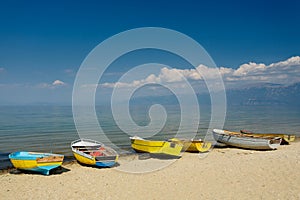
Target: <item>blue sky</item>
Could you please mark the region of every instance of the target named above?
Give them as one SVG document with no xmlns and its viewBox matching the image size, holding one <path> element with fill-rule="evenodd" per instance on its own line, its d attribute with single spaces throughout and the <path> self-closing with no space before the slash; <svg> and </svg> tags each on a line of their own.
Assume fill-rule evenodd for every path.
<svg viewBox="0 0 300 200">
<path fill-rule="evenodd" d="M 299 11 L 300 1 L 278 1 L 159 1 L 63 1 L 0 1 L 0 80 L 1 104 L 13 103 L 56 102 L 70 102 L 72 87 L 76 72 L 87 54 L 97 45 L 104 40 L 113 35 L 132 28 L 153 26 L 158 27 L 163 27 L 179 31 L 193 38 L 203 46 L 215 61 L 218 66 L 228 68 L 237 69 L 243 64 L 251 62 L 263 63 L 267 66 L 300 55 L 300 29 L 299 25 L 300 18 Z M 123 70 L 121 65 L 116 71 Z"/>
</svg>

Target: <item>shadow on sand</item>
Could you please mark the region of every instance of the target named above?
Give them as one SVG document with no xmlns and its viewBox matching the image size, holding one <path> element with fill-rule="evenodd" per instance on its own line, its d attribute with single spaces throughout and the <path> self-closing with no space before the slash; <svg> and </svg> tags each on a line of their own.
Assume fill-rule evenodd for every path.
<svg viewBox="0 0 300 200">
<path fill-rule="evenodd" d="M 175 156 L 164 154 L 158 154 L 142 153 L 136 153 L 136 156 L 137 154 L 139 160 L 145 160 L 153 158 L 155 159 L 166 160 L 178 159 L 182 156 Z"/>
<path fill-rule="evenodd" d="M 119 163 L 115 163 L 113 166 L 107 167 L 103 167 L 94 165 L 90 165 L 82 163 L 81 163 L 77 161 L 78 164 L 82 166 L 87 167 L 101 169 L 114 168 L 120 166 L 120 164 Z"/>
<path fill-rule="evenodd" d="M 8 171 L 10 172 L 8 173 L 13 174 L 27 174 L 40 175 L 44 176 L 44 175 L 38 172 L 26 170 L 14 169 L 12 169 Z M 50 170 L 49 175 L 58 175 L 69 171 L 71 170 L 64 167 L 60 166 L 61 167 L 58 167 L 54 169 Z"/>
</svg>

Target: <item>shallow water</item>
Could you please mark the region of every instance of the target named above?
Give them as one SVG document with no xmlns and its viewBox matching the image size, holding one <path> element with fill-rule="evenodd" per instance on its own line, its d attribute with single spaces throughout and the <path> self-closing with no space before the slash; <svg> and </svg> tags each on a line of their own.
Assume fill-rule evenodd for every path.
<svg viewBox="0 0 300 200">
<path fill-rule="evenodd" d="M 33 151 L 50 152 L 64 154 L 68 160 L 73 156 L 70 147 L 71 141 L 80 138 L 75 128 L 71 106 L 0 106 L 0 170 L 11 165 L 8 159 L 8 153 L 16 151 Z M 246 129 L 257 132 L 264 132 L 283 133 L 300 135 L 300 109 L 296 107 L 272 106 L 233 106 L 227 108 L 224 129 L 238 131 L 241 129 Z M 188 124 L 181 124 L 180 136 L 190 137 L 203 138 L 210 129 L 208 129 L 211 116 L 209 107 L 200 107 L 200 122 L 193 119 L 192 115 L 181 116 L 181 112 L 178 106 L 166 106 L 167 119 L 164 127 L 158 127 L 152 126 L 159 131 L 151 138 L 164 139 L 175 137 L 178 132 L 181 117 L 187 118 Z M 116 148 L 119 153 L 131 153 L 129 135 L 137 135 L 144 136 L 141 132 L 142 129 L 137 126 L 128 124 L 127 129 L 132 131 L 128 134 L 121 130 L 113 119 L 110 108 L 106 106 L 97 106 L 96 111 L 99 123 L 106 138 L 103 142 Z M 130 108 L 131 116 L 136 123 L 142 127 L 149 124 L 150 120 L 148 108 L 143 106 L 134 106 Z M 87 129 L 87 133 L 80 134 L 81 138 L 83 136 L 100 140 L 100 133 L 97 129 Z M 161 113 L 152 115 L 152 121 L 161 122 Z M 197 124 L 198 130 L 193 130 L 191 126 Z M 88 122 L 85 127 L 90 128 Z M 214 128 L 224 128 L 222 127 L 211 127 Z M 191 109 L 191 113 L 196 111 Z"/>
</svg>

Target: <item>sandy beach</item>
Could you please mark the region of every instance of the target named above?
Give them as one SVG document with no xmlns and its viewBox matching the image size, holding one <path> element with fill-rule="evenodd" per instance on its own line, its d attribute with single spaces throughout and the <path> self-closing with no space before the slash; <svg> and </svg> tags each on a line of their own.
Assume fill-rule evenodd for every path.
<svg viewBox="0 0 300 200">
<path fill-rule="evenodd" d="M 184 153 L 182 157 L 165 168 L 151 172 L 138 174 L 128 173 L 120 170 L 122 165 L 126 158 L 119 158 L 120 165 L 115 168 L 103 169 L 82 166 L 74 162 L 63 165 L 64 172 L 47 176 L 37 174 L 23 173 L 18 174 L 4 173 L 0 175 L 0 199 L 300 199 L 300 142 L 295 142 L 290 145 L 285 145 L 274 151 L 256 151 L 231 148 L 214 148 L 212 151 L 202 158 L 198 154 L 188 153 Z M 141 165 L 149 166 L 157 157 L 137 161 Z"/>
</svg>

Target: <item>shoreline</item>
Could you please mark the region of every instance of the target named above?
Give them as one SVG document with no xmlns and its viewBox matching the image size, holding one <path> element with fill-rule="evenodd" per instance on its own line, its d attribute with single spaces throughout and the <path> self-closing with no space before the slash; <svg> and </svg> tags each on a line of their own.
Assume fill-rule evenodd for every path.
<svg viewBox="0 0 300 200">
<path fill-rule="evenodd" d="M 4 173 L 0 174 L 0 191 L 4 199 L 31 199 L 33 194 L 36 198 L 70 199 L 68 198 L 97 199 L 118 199 L 122 198 L 129 199 L 162 199 L 166 198 L 171 199 L 179 198 L 186 199 L 250 199 L 300 199 L 300 193 L 298 189 L 300 181 L 300 142 L 298 140 L 288 145 L 282 145 L 277 150 L 269 151 L 263 151 L 247 150 L 227 147 L 221 148 L 215 148 L 203 158 L 199 158 L 199 154 L 191 153 L 183 153 L 182 157 L 166 167 L 152 172 L 137 174 L 128 173 L 118 170 L 122 165 L 123 158 L 120 158 L 120 165 L 113 168 L 108 168 L 104 169 L 82 166 L 75 161 L 68 162 L 63 164 L 64 171 L 59 174 L 54 174 L 49 176 L 27 173 L 16 174 Z M 146 159 L 139 162 L 147 166 L 152 163 Z"/>
<path fill-rule="evenodd" d="M 260 151 L 264 152 L 272 151 L 276 151 L 280 150 L 280 148 L 275 150 L 258 150 L 244 149 L 236 147 L 228 146 L 218 143 L 220 144 L 216 144 L 212 149 L 210 149 L 208 153 L 210 153 L 215 150 L 218 149 L 238 149 L 248 151 Z M 78 163 L 74 156 L 65 156 L 65 158 L 62 165 L 63 166 L 74 165 L 72 164 L 76 163 L 81 166 L 83 166 Z M 16 169 L 11 165 L 12 166 L 5 167 L 7 168 L 0 169 L 0 176 L 4 174 L 9 173 L 14 170 Z M 127 158 L 125 157 L 135 156 L 139 154 L 134 152 L 132 153 L 121 154 L 120 157 Z M 300 143 L 300 137 L 296 136 L 295 141 L 288 145 L 280 145 L 280 147 L 283 146 L 290 146 L 296 143 Z M 196 154 L 198 153 L 182 152 L 182 156 L 184 156 L 184 154 Z M 10 162 L 9 158 L 8 161 L 9 162 Z M 31 173 L 29 172 L 28 172 L 29 174 Z"/>
</svg>

